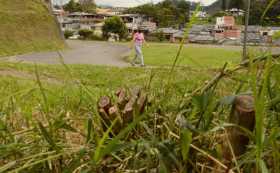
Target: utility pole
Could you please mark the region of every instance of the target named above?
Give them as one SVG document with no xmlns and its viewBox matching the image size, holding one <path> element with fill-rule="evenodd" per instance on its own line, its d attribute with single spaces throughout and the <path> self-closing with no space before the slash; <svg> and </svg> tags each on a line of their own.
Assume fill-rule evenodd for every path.
<svg viewBox="0 0 280 173">
<path fill-rule="evenodd" d="M 248 35 L 247 31 L 248 33 L 248 28 L 249 22 L 250 12 L 251 0 L 247 0 L 247 7 L 245 17 L 245 27 L 244 32 L 243 47 L 243 57 L 242 59 L 243 61 L 247 59 L 247 41 Z"/>
</svg>

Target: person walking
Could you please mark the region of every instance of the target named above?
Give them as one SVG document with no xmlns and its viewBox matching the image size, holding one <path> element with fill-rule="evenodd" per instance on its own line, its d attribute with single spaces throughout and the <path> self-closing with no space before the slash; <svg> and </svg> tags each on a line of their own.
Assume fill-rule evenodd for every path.
<svg viewBox="0 0 280 173">
<path fill-rule="evenodd" d="M 145 66 L 144 61 L 144 59 L 142 49 L 143 44 L 146 43 L 144 36 L 144 35 L 141 31 L 141 30 L 137 29 L 139 30 L 136 30 L 133 36 L 133 41 L 132 39 L 134 46 L 135 52 L 135 56 L 131 63 L 134 67 L 135 65 L 138 61 L 140 61 L 140 66 L 143 67 Z"/>
</svg>

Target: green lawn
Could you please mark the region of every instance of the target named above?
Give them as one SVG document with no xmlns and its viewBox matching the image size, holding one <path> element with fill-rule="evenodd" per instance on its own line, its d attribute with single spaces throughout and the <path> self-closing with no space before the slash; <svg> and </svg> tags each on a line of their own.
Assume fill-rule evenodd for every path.
<svg viewBox="0 0 280 173">
<path fill-rule="evenodd" d="M 162 159 L 173 157 L 179 165 L 172 162 L 176 168 L 187 163 L 182 158 L 182 153 L 186 151 L 182 146 L 188 145 L 180 139 L 189 140 L 181 136 L 183 133 L 190 136 L 190 142 L 220 161 L 220 145 L 212 140 L 222 141 L 220 130 L 226 124 L 232 106 L 226 106 L 224 96 L 232 96 L 238 89 L 242 93 L 250 89 L 248 76 L 244 77 L 244 73 L 238 72 L 221 79 L 217 85 L 213 85 L 209 91 L 191 97 L 192 92 L 199 88 L 204 86 L 218 73 L 214 70 L 208 69 L 197 69 L 185 67 L 175 68 L 174 73 L 170 73 L 170 68 L 124 68 L 82 65 L 72 65 L 68 66 L 56 65 L 39 65 L 15 63 L 0 62 L 0 172 L 23 172 L 27 173 L 40 172 L 52 172 L 57 164 L 65 172 L 74 172 L 79 169 L 85 172 L 99 172 L 95 170 L 107 170 L 107 165 L 118 165 L 108 172 L 114 172 L 119 168 L 121 173 L 130 170 L 138 170 L 145 166 L 148 172 L 151 169 L 158 169 L 161 161 L 169 167 L 170 161 Z M 115 90 L 120 87 L 133 88 L 137 86 L 143 87 L 148 95 L 149 103 L 143 115 L 133 114 L 136 119 L 141 118 L 141 122 L 130 123 L 124 126 L 125 130 L 116 137 L 103 132 L 102 117 L 98 114 L 97 105 L 99 98 L 105 95 L 113 97 L 112 102 L 116 102 Z M 276 118 L 277 112 L 264 120 L 270 125 L 266 129 L 269 135 L 272 132 L 278 133 L 279 122 Z M 194 150 L 187 156 L 197 162 L 206 164 L 213 164 L 212 160 L 202 159 L 201 153 Z M 272 153 L 279 150 L 279 146 L 266 145 L 264 150 L 268 152 L 270 159 L 279 160 L 277 155 Z M 279 91 L 277 80 L 273 76 L 276 88 L 271 91 Z M 98 156 L 98 151 L 104 152 L 108 149 L 109 154 Z M 126 158 L 131 164 L 126 164 L 123 169 L 121 165 Z M 271 141 L 276 141 L 279 145 L 279 140 L 276 135 Z M 152 156 L 147 158 L 146 152 Z M 278 65 L 273 69 L 279 69 Z M 98 162 L 94 160 L 96 155 Z M 249 159 L 255 159 L 252 155 Z M 266 139 L 271 136 L 265 136 Z M 103 139 L 104 143 L 100 145 Z"/>
<path fill-rule="evenodd" d="M 144 87 L 148 85 L 152 75 L 153 77 L 150 86 L 150 92 L 156 95 L 161 93 L 169 81 L 172 92 L 168 100 L 169 104 L 176 104 L 178 97 L 182 96 L 186 93 L 196 88 L 215 75 L 214 71 L 203 70 L 199 71 L 186 68 L 176 69 L 170 77 L 170 82 L 167 75 L 171 69 L 163 68 L 127 68 L 107 67 L 87 65 L 71 65 L 66 68 L 61 65 L 38 65 L 38 72 L 47 96 L 49 106 L 53 112 L 59 112 L 63 107 L 67 106 L 66 110 L 75 112 L 83 108 L 89 111 L 97 111 L 95 106 L 98 98 L 102 95 L 112 94 L 120 87 L 125 87 L 132 88 L 136 86 Z M 35 75 L 35 66 L 32 64 L 23 64 L 4 62 L 0 62 L 0 94 L 1 96 L 0 103 L 6 103 L 10 98 L 14 98 L 18 108 L 21 109 L 21 114 L 32 114 L 37 108 L 38 104 L 45 104 L 40 95 L 40 90 Z M 77 107 L 79 100 L 83 100 L 79 106 Z M 221 85 L 222 88 L 227 88 L 226 85 Z M 68 106 L 68 102 L 73 104 L 72 106 Z M 28 104 L 24 101 L 28 99 Z"/>
<path fill-rule="evenodd" d="M 222 48 L 206 45 L 194 45 L 190 44 L 185 46 L 180 57 L 177 65 L 181 65 L 199 68 L 215 68 L 222 67 L 226 61 L 230 64 L 235 64 L 240 62 L 241 56 L 240 51 L 236 48 L 232 49 L 228 47 L 226 48 Z M 143 50 L 144 54 L 145 63 L 148 65 L 153 65 L 168 66 L 173 64 L 176 54 L 178 50 L 179 44 L 157 43 L 149 43 L 149 46 L 144 46 Z M 133 53 L 130 58 L 131 59 L 134 55 Z"/>
</svg>

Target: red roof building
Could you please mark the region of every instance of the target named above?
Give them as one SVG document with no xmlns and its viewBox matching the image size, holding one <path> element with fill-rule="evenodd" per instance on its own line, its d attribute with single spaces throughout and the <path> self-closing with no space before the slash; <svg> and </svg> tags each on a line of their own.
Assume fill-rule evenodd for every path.
<svg viewBox="0 0 280 173">
<path fill-rule="evenodd" d="M 215 36 L 216 39 L 218 40 L 222 39 L 227 38 L 239 39 L 241 35 L 241 31 L 239 27 L 235 25 L 235 18 L 232 16 L 224 16 L 222 17 L 218 17 L 216 20 L 216 24 L 214 32 Z"/>
</svg>

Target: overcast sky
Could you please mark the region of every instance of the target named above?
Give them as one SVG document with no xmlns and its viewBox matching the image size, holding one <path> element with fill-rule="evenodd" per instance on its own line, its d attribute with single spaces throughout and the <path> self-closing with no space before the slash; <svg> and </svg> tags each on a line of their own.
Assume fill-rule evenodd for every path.
<svg viewBox="0 0 280 173">
<path fill-rule="evenodd" d="M 157 3 L 158 2 L 163 1 L 161 0 L 95 0 L 95 2 L 99 5 L 108 5 L 120 7 L 131 7 L 146 3 L 151 2 Z M 214 2 L 216 0 L 192 0 L 190 1 L 202 2 L 204 6 L 205 5 L 208 5 Z M 64 3 L 70 1 L 68 0 L 53 0 L 54 2 L 59 3 Z"/>
</svg>

